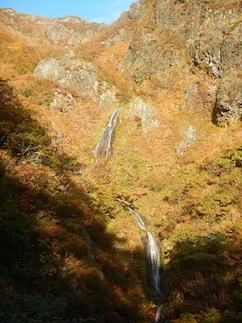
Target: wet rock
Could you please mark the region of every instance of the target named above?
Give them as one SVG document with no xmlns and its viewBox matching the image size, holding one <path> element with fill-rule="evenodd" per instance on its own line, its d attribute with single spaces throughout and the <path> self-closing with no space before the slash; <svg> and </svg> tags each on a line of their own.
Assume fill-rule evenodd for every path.
<svg viewBox="0 0 242 323">
<path fill-rule="evenodd" d="M 96 162 L 98 162 L 98 158 L 110 158 L 112 154 L 112 142 L 114 137 L 115 129 L 117 125 L 119 118 L 120 109 L 116 109 L 110 117 L 109 121 L 102 133 L 97 144 L 94 149 L 93 152 L 96 159 Z"/>
</svg>

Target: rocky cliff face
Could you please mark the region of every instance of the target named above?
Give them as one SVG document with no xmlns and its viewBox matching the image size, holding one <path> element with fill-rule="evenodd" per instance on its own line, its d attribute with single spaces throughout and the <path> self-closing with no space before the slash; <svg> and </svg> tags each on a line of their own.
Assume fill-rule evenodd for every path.
<svg viewBox="0 0 242 323">
<path fill-rule="evenodd" d="M 179 83 L 177 78 L 183 79 L 183 84 L 175 92 L 184 98 L 179 104 L 183 107 L 197 107 L 206 111 L 210 111 L 212 120 L 215 124 L 224 125 L 241 120 L 240 81 L 241 61 L 241 9 L 238 1 L 223 2 L 213 1 L 180 1 L 174 0 L 148 1 L 142 0 L 132 5 L 129 11 L 123 14 L 118 21 L 119 27 L 108 27 L 104 25 L 88 23 L 80 18 L 72 16 L 56 19 L 47 19 L 35 16 L 21 15 L 10 9 L 2 9 L 0 13 L 4 25 L 29 37 L 35 37 L 40 40 L 46 39 L 50 43 L 67 47 L 79 45 L 88 42 L 98 35 L 104 35 L 98 40 L 106 51 L 111 53 L 113 47 L 129 41 L 129 48 L 117 63 L 120 73 L 128 73 L 134 82 L 137 90 L 148 85 L 152 88 L 150 94 L 153 99 L 157 97 L 158 92 L 175 86 L 173 82 Z M 80 67 L 79 76 L 86 85 L 81 85 L 84 98 L 97 99 L 97 74 L 93 80 L 95 72 L 90 79 L 90 71 L 84 73 L 84 69 Z M 111 92 L 107 92 L 99 98 L 101 107 L 109 106 L 115 99 Z M 46 78 L 55 79 L 72 86 L 74 81 L 72 76 L 55 76 L 45 75 Z M 60 62 L 55 61 L 51 74 L 55 73 Z M 71 63 L 66 61 L 61 63 L 62 66 Z M 113 36 L 106 38 L 105 32 Z M 39 72 L 35 72 L 35 76 L 40 76 Z M 78 69 L 76 65 L 75 75 Z M 75 83 L 74 87 L 80 87 Z"/>
<path fill-rule="evenodd" d="M 127 16 L 130 20 L 135 19 L 140 27 L 139 31 L 133 36 L 130 46 L 119 65 L 120 70 L 126 69 L 139 84 L 155 75 L 159 80 L 161 88 L 167 85 L 167 73 L 174 74 L 174 70 L 179 70 L 185 79 L 189 78 L 192 72 L 197 76 L 201 88 L 204 84 L 202 79 L 205 72 L 208 77 L 205 83 L 210 85 L 203 94 L 203 102 L 208 110 L 213 107 L 214 122 L 222 125 L 241 118 L 241 104 L 240 100 L 241 90 L 237 80 L 241 78 L 241 37 L 241 9 L 238 1 L 225 2 L 209 1 L 163 1 L 139 1 Z M 200 91 L 194 88 L 193 83 L 189 83 L 184 92 L 185 97 L 189 96 L 189 91 Z M 195 105 L 196 99 L 190 99 L 190 104 Z M 211 86 L 215 92 L 211 101 Z M 235 82 L 230 82 L 231 78 Z M 201 106 L 201 97 L 199 101 Z"/>
<path fill-rule="evenodd" d="M 51 58 L 49 59 L 45 59 L 40 62 L 36 68 L 34 72 L 34 76 L 39 78 L 43 78 L 56 81 L 61 85 L 75 89 L 79 90 L 83 98 L 91 100 L 97 100 L 98 90 L 97 72 L 95 68 L 92 64 L 83 62 L 73 59 L 66 59 L 66 58 L 58 60 L 58 59 Z"/>
<path fill-rule="evenodd" d="M 86 43 L 97 35 L 101 30 L 105 29 L 106 25 L 102 24 L 93 23 L 91 24 L 77 17 L 69 17 L 61 18 L 57 20 L 45 31 L 43 35 L 53 43 L 58 45 L 59 44 L 68 46 L 74 46 L 80 44 Z"/>
</svg>

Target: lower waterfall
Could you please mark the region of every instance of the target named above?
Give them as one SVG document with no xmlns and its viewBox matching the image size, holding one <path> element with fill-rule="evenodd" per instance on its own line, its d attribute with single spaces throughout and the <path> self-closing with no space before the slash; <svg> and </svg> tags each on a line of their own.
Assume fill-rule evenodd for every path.
<svg viewBox="0 0 242 323">
<path fill-rule="evenodd" d="M 147 229 L 144 221 L 141 215 L 130 207 L 126 207 L 134 216 L 141 230 L 146 231 L 146 254 L 147 270 L 147 274 L 152 288 L 158 297 L 165 298 L 160 288 L 160 247 L 158 243 L 154 237 Z M 156 311 L 155 320 L 156 323 L 160 322 L 161 313 L 163 306 L 164 305 L 160 305 Z"/>
<path fill-rule="evenodd" d="M 151 286 L 153 289 L 159 296 L 164 297 L 160 289 L 160 272 L 159 274 L 160 268 L 160 248 L 156 240 L 152 234 L 148 231 L 147 232 L 147 245 L 146 249 L 147 267 L 148 276 L 150 280 Z"/>
<path fill-rule="evenodd" d="M 162 303 L 158 308 L 156 312 L 155 319 L 155 323 L 159 323 L 160 321 L 161 316 L 161 312 L 163 308 L 163 307 Z"/>
</svg>

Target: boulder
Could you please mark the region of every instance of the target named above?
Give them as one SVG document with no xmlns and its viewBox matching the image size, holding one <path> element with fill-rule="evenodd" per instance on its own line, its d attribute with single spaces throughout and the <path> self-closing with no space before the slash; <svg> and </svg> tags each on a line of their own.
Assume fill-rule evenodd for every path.
<svg viewBox="0 0 242 323">
<path fill-rule="evenodd" d="M 157 128 L 158 126 L 158 120 L 154 118 L 157 116 L 157 112 L 154 106 L 140 98 L 141 97 L 136 97 L 130 104 L 129 111 L 130 115 L 139 117 L 141 122 L 141 127 L 144 132 L 148 132 L 150 129 Z"/>
</svg>

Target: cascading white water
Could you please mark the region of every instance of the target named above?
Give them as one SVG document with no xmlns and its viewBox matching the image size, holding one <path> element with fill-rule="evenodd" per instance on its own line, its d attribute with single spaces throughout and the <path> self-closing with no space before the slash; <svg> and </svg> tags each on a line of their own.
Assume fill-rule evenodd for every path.
<svg viewBox="0 0 242 323">
<path fill-rule="evenodd" d="M 111 145 L 114 132 L 115 128 L 117 124 L 119 115 L 120 109 L 116 109 L 112 115 L 111 116 L 107 125 L 103 131 L 99 140 L 93 151 L 95 158 L 101 157 L 105 157 L 108 158 L 111 156 Z"/>
<path fill-rule="evenodd" d="M 152 234 L 148 231 L 147 232 L 147 245 L 146 250 L 147 266 L 148 276 L 150 280 L 151 284 L 152 287 L 157 294 L 160 295 L 161 293 L 159 285 L 160 285 L 160 272 L 159 274 L 160 266 L 160 248 L 156 240 Z"/>
<path fill-rule="evenodd" d="M 127 208 L 134 216 L 141 230 L 147 231 L 146 227 L 141 215 L 132 209 L 133 208 L 128 207 Z"/>
<path fill-rule="evenodd" d="M 142 216 L 131 208 L 130 207 L 126 207 L 134 216 L 138 224 L 140 229 L 146 231 L 146 251 L 147 271 L 148 277 L 150 281 L 151 285 L 151 286 L 158 296 L 162 298 L 165 298 L 160 288 L 160 247 L 153 235 L 148 231 L 146 227 L 143 219 Z M 163 305 L 160 305 L 156 311 L 155 322 L 156 323 L 160 322 L 162 307 L 163 309 Z"/>
<path fill-rule="evenodd" d="M 160 305 L 157 310 L 156 313 L 155 317 L 155 321 L 153 322 L 157 323 L 160 322 L 161 316 L 161 312 L 163 308 L 163 305 Z"/>
</svg>

